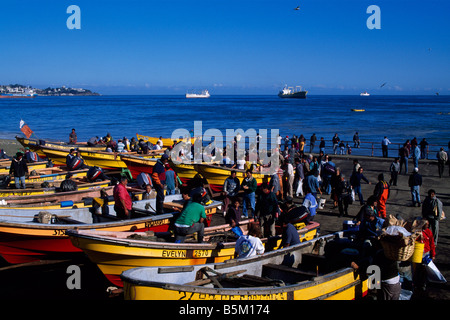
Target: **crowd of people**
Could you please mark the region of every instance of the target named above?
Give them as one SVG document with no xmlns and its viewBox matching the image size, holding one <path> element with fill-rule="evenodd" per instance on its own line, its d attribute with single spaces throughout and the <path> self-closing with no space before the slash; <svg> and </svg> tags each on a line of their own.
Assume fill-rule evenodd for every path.
<svg viewBox="0 0 450 320">
<path fill-rule="evenodd" d="M 306 140 L 303 135 L 278 140 L 280 155 L 281 170 L 272 174 L 269 181 L 258 187 L 256 180 L 253 176 L 253 167 L 237 164 L 230 167 L 247 170 L 245 178 L 241 181 L 236 177 L 236 172 L 232 171 L 223 186 L 223 210 L 225 219 L 232 227 L 236 227 L 242 219 L 252 219 L 248 234 L 240 237 L 236 244 L 236 256 L 241 258 L 264 253 L 264 247 L 259 238 L 274 236 L 276 223 L 281 224 L 283 228 L 283 246 L 296 245 L 300 240 L 290 218 L 294 212 L 306 223 L 313 221 L 319 208 L 320 200 L 329 195 L 333 213 L 336 208 L 338 217 L 349 216 L 349 207 L 358 199 L 360 207 L 353 221 L 359 229 L 359 236 L 373 243 L 380 233 L 389 215 L 387 203 L 393 188 L 399 186 L 399 175 L 409 175 L 407 181 L 410 190 L 412 207 L 421 207 L 420 218 L 423 222 L 422 240 L 425 244 L 425 251 L 433 260 L 436 256 L 440 221 L 445 218 L 442 201 L 438 198 L 436 190 L 428 186 L 427 195 L 422 202 L 420 194 L 423 183 L 419 161 L 428 156 L 426 138 L 419 143 L 416 138 L 406 141 L 388 167 L 378 174 L 376 182 L 365 175 L 364 166 L 356 159 L 352 160 L 351 172 L 344 173 L 333 159 L 334 155 L 351 154 L 351 146 L 342 142 L 336 132 L 332 139 L 333 154 L 325 154 L 326 147 L 324 137 L 319 139 L 314 135 L 310 137 L 309 154 L 305 151 Z M 197 240 L 203 242 L 205 213 L 204 202 L 205 191 L 201 184 L 191 187 L 183 186 L 168 163 L 169 156 L 165 152 L 153 168 L 149 184 L 145 186 L 147 194 L 153 189 L 156 193 L 156 213 L 164 213 L 163 205 L 165 193 L 172 194 L 179 188 L 186 203 L 176 216 L 173 227 L 176 242 L 184 242 L 187 235 L 198 233 Z M 147 153 L 152 149 L 157 150 L 162 148 L 161 138 L 153 148 L 142 140 L 138 142 L 133 138 L 129 141 L 125 137 L 116 143 L 108 133 L 104 138 L 95 137 L 87 143 L 91 145 L 103 144 L 112 151 L 137 151 Z M 377 256 L 376 260 L 387 268 L 382 277 L 384 299 L 399 299 L 398 264 Z M 124 219 L 130 218 L 132 209 L 130 196 L 126 189 L 128 179 L 124 176 L 114 189 L 115 210 L 118 217 Z M 30 158 L 18 153 L 12 160 L 11 171 L 15 178 L 17 188 L 24 187 L 24 176 L 28 173 L 25 159 Z M 436 155 L 439 177 L 443 178 L 445 166 L 448 162 L 448 155 L 442 147 Z M 414 280 L 417 288 L 425 290 L 426 284 L 419 267 L 415 272 Z M 388 157 L 390 141 L 386 136 L 381 142 L 383 157 Z M 374 186 L 372 193 L 364 195 L 361 188 L 363 183 Z M 77 157 L 77 151 L 72 149 L 66 160 L 72 164 Z M 358 132 L 353 136 L 353 148 L 359 148 L 361 143 Z M 70 138 L 70 143 L 77 144 L 75 129 L 73 129 Z M 320 141 L 318 154 L 312 153 L 318 140 Z M 408 163 L 411 156 L 413 169 L 408 171 Z M 355 262 L 354 267 L 359 268 Z"/>
</svg>

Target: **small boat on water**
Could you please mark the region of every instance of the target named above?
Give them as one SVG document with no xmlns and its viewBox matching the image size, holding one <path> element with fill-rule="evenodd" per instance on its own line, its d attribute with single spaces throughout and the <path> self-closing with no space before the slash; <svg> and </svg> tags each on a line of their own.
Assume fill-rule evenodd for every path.
<svg viewBox="0 0 450 320">
<path fill-rule="evenodd" d="M 209 98 L 210 96 L 210 94 L 208 90 L 203 90 L 200 94 L 194 93 L 186 93 L 186 98 Z"/>
<path fill-rule="evenodd" d="M 360 96 L 370 96 L 370 94 L 366 91 L 365 91 L 361 93 L 360 92 Z"/>
<path fill-rule="evenodd" d="M 235 259 L 217 263 L 184 266 L 152 267 L 140 267 L 127 270 L 122 273 L 121 278 L 124 283 L 124 299 L 129 300 L 352 300 L 362 298 L 368 294 L 368 276 L 361 275 L 350 266 L 350 262 L 358 256 L 348 254 L 356 251 L 344 252 L 345 246 L 341 245 L 346 239 L 343 232 L 333 234 L 326 235 L 292 246 L 265 253 L 261 255 L 244 259 Z M 341 253 L 340 259 L 335 258 Z"/>
<path fill-rule="evenodd" d="M 68 236 L 69 229 L 84 230 L 94 229 L 100 231 L 145 231 L 166 232 L 174 213 L 167 213 L 157 216 L 152 209 L 156 207 L 155 199 L 133 201 L 133 213 L 132 218 L 125 220 L 120 220 L 116 217 L 113 204 L 107 205 L 109 214 L 98 214 L 90 207 L 64 209 L 66 208 L 46 210 L 36 217 L 35 212 L 28 210 L 14 210 L 13 214 L 9 214 L 7 210 L 0 212 L 0 255 L 8 262 L 12 264 L 23 263 L 41 260 L 70 258 L 74 255 L 82 255 L 82 250 L 73 245 Z M 173 195 L 165 197 L 165 205 L 171 208 L 174 202 L 181 201 L 181 195 Z M 215 208 L 222 203 L 215 202 L 208 211 L 207 216 L 209 217 L 215 212 Z"/>
<path fill-rule="evenodd" d="M 280 92 L 279 90 L 278 96 L 281 98 L 293 98 L 302 99 L 306 98 L 307 92 L 307 91 L 302 90 L 302 87 L 300 86 L 296 86 L 295 89 L 293 87 L 289 87 L 286 85 Z"/>
<path fill-rule="evenodd" d="M 175 243 L 171 241 L 158 241 L 158 233 L 148 240 L 145 233 L 115 232 L 102 232 L 95 230 L 70 230 L 68 234 L 74 245 L 83 250 L 91 261 L 95 263 L 105 275 L 114 285 L 121 286 L 120 274 L 124 271 L 132 268 L 146 266 L 185 266 L 225 261 L 234 258 L 235 248 L 237 237 L 231 230 L 230 224 L 221 225 L 205 228 L 204 243 L 197 243 L 193 240 L 182 243 Z M 309 240 L 317 236 L 319 224 L 314 221 L 309 224 L 299 223 L 298 230 L 301 241 Z M 281 245 L 281 229 L 277 228 L 277 236 L 262 240 L 267 250 L 276 250 Z M 250 220 L 240 221 L 240 227 L 245 234 Z M 161 237 L 166 235 L 161 233 Z"/>
<path fill-rule="evenodd" d="M 363 112 L 366 110 L 364 109 L 351 109 L 352 112 Z"/>
<path fill-rule="evenodd" d="M 207 181 L 211 188 L 215 192 L 222 192 L 224 183 L 227 178 L 230 177 L 232 171 L 236 171 L 236 176 L 239 180 L 241 184 L 245 178 L 246 174 L 245 170 L 236 169 L 218 165 L 212 164 L 193 164 L 195 170 L 203 176 Z M 267 173 L 261 173 L 255 171 L 252 175 L 256 180 L 258 186 L 265 182 L 268 183 L 270 180 L 271 175 Z"/>
</svg>

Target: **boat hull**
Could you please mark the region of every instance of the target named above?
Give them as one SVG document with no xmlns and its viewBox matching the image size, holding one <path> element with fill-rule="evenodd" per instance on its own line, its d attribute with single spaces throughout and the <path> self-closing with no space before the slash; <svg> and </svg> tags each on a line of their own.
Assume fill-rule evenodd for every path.
<svg viewBox="0 0 450 320">
<path fill-rule="evenodd" d="M 0 255 L 8 262 L 12 264 L 31 262 L 36 260 L 61 259 L 76 253 L 80 254 L 83 251 L 72 243 L 67 234 L 69 230 L 89 230 L 93 229 L 101 231 L 114 232 L 125 232 L 129 231 L 138 232 L 150 231 L 159 232 L 167 232 L 174 213 L 169 213 L 158 215 L 147 213 L 138 218 L 126 220 L 118 220 L 113 217 L 107 218 L 102 216 L 98 216 L 103 222 L 94 223 L 91 208 L 47 210 L 64 220 L 68 218 L 74 221 L 84 221 L 83 223 L 65 224 L 48 224 L 33 222 L 35 212 L 14 210 L 14 215 L 9 215 L 7 211 L 2 214 L 0 210 Z M 143 210 L 147 202 L 155 202 L 155 199 L 135 201 L 132 207 Z M 168 202 L 181 198 L 181 196 L 166 196 Z M 215 210 L 208 210 L 209 221 Z M 109 207 L 110 212 L 115 215 L 112 203 Z M 149 207 L 155 207 L 154 203 Z"/>
<path fill-rule="evenodd" d="M 222 192 L 224 183 L 227 178 L 230 177 L 232 171 L 236 171 L 236 176 L 239 180 L 241 184 L 246 176 L 245 170 L 241 170 L 228 168 L 215 165 L 199 164 L 194 164 L 194 169 L 204 177 L 207 181 L 211 188 L 215 192 Z M 268 183 L 270 180 L 270 175 L 255 172 L 251 175 L 256 179 L 258 187 L 263 183 Z"/>
<path fill-rule="evenodd" d="M 71 178 L 83 178 L 87 176 L 88 169 L 77 170 L 71 171 L 62 170 L 58 168 L 47 168 L 41 169 L 37 172 L 37 175 L 29 175 L 25 180 L 25 184 L 28 186 L 38 186 L 44 182 L 47 182 L 56 184 L 59 186 L 60 183 L 66 179 L 69 174 Z M 10 185 L 12 188 L 15 184 L 14 179 L 11 179 Z"/>
<path fill-rule="evenodd" d="M 296 92 L 288 94 L 279 93 L 278 96 L 278 97 L 283 98 L 288 98 L 301 99 L 305 99 L 307 94 L 307 91 L 298 91 L 300 92 Z"/>
<path fill-rule="evenodd" d="M 198 174 L 199 173 L 195 170 L 194 165 L 190 164 L 186 164 L 180 163 L 181 164 L 176 164 L 169 160 L 170 166 L 176 173 L 182 182 L 182 183 L 186 184 Z"/>
<path fill-rule="evenodd" d="M 168 147 L 173 146 L 174 142 L 175 141 L 169 138 L 164 138 L 158 139 L 160 138 L 148 136 L 144 135 L 136 134 L 138 141 L 143 138 L 144 142 L 150 142 L 154 145 L 160 140 L 163 142 L 163 146 L 166 147 Z M 188 141 L 190 140 L 186 139 L 183 139 L 179 138 L 174 140 L 178 142 L 181 141 L 189 142 Z M 190 137 L 189 139 L 190 139 L 191 144 L 194 144 L 195 139 Z"/>
<path fill-rule="evenodd" d="M 121 159 L 130 172 L 133 178 L 136 179 L 139 174 L 142 173 L 146 173 L 150 175 L 152 174 L 153 168 L 157 161 L 157 159 L 155 158 L 146 158 L 134 156 L 125 155 L 121 155 Z"/>
<path fill-rule="evenodd" d="M 126 239 L 129 234 L 121 234 L 111 235 L 92 232 L 84 232 L 71 231 L 69 235 L 75 245 L 83 250 L 92 262 L 96 264 L 110 282 L 117 286 L 122 286 L 122 282 L 120 278 L 121 273 L 132 268 L 147 266 L 182 266 L 221 262 L 234 258 L 235 250 L 235 242 L 206 243 L 202 244 L 186 243 L 180 244 L 165 242 L 150 242 Z M 317 236 L 319 223 L 312 223 L 299 231 L 301 241 L 305 241 L 310 240 Z M 281 238 L 276 237 L 266 244 L 266 251 L 269 246 L 272 251 L 281 245 Z M 230 230 L 229 225 L 205 228 L 205 238 L 209 232 L 213 232 L 224 229 Z M 241 227 L 245 230 L 244 226 L 248 225 L 248 221 L 241 223 Z"/>
<path fill-rule="evenodd" d="M 368 291 L 368 280 L 362 280 L 359 275 L 354 269 L 336 264 L 320 274 L 315 271 L 307 271 L 304 267 L 308 258 L 310 262 L 308 268 L 312 267 L 324 258 L 322 245 L 323 241 L 331 241 L 336 238 L 334 234 L 321 237 L 292 246 L 247 259 L 237 259 L 220 263 L 208 264 L 185 267 L 142 267 L 128 270 L 123 273 L 121 277 L 124 282 L 125 299 L 130 300 L 352 300 L 364 297 Z M 215 281 L 208 276 L 202 276 L 206 273 L 215 277 Z M 217 280 L 224 285 L 219 288 Z M 271 284 L 270 279 L 274 280 L 276 284 Z M 248 282 L 253 283 L 245 287 Z"/>
<path fill-rule="evenodd" d="M 28 171 L 31 172 L 31 171 L 36 170 L 45 169 L 47 166 L 47 161 L 39 161 L 41 162 L 27 163 Z M 8 160 L 8 161 L 1 164 L 0 169 L 0 175 L 4 175 L 9 174 L 10 167 L 11 163 L 11 160 Z"/>
<path fill-rule="evenodd" d="M 42 149 L 43 147 L 61 150 L 64 154 L 64 161 L 61 163 L 65 165 L 65 157 L 68 153 L 71 148 L 77 148 L 80 150 L 87 150 L 92 151 L 99 150 L 103 150 L 106 146 L 87 146 L 87 144 L 79 143 L 74 145 L 70 145 L 63 142 L 47 141 L 42 140 L 25 138 L 17 136 L 16 135 L 16 139 L 22 146 L 30 148 L 30 150 L 37 153 L 41 157 L 46 159 L 47 155 Z"/>
<path fill-rule="evenodd" d="M 0 198 L 7 198 L 5 199 L 8 203 L 19 202 L 25 202 L 29 201 L 34 202 L 38 201 L 53 201 L 57 198 L 62 198 L 67 194 L 64 192 L 59 193 L 55 187 L 49 188 L 39 188 L 17 189 L 0 189 Z M 104 181 L 88 183 L 84 182 L 77 182 L 78 187 L 78 191 L 90 190 L 107 187 L 110 183 L 109 179 Z M 72 197 L 75 195 L 71 194 L 66 197 Z M 68 200 L 76 200 L 76 198 L 71 198 Z M 81 196 L 87 196 L 86 194 Z M 53 198 L 52 200 L 49 198 Z"/>
</svg>

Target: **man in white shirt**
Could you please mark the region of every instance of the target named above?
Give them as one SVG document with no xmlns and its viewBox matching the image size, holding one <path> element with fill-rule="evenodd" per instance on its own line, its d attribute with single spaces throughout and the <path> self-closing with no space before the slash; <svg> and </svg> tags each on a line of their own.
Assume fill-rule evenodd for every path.
<svg viewBox="0 0 450 320">
<path fill-rule="evenodd" d="M 382 147 L 382 151 L 383 157 L 387 158 L 388 156 L 388 145 L 391 144 L 391 143 L 387 137 L 385 136 L 382 141 L 381 145 Z"/>
</svg>

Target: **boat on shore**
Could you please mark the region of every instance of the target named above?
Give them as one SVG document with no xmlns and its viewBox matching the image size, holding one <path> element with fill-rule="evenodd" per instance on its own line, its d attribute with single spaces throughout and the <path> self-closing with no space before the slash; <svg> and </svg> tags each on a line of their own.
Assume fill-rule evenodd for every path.
<svg viewBox="0 0 450 320">
<path fill-rule="evenodd" d="M 186 93 L 185 97 L 188 98 L 209 98 L 210 96 L 210 94 L 208 90 L 203 90 L 200 94 L 196 93 Z"/>
<path fill-rule="evenodd" d="M 288 87 L 287 85 L 278 93 L 278 97 L 283 98 L 293 98 L 302 99 L 306 98 L 307 92 L 309 91 L 304 91 L 301 86 L 296 86 L 295 89 L 292 87 Z"/>
<path fill-rule="evenodd" d="M 166 238 L 167 234 L 156 234 L 148 240 L 144 233 L 116 232 L 102 232 L 95 230 L 72 230 L 67 233 L 75 245 L 83 250 L 91 261 L 96 264 L 105 275 L 114 285 L 122 286 L 122 282 L 119 277 L 122 272 L 131 268 L 147 266 L 185 266 L 209 263 L 220 262 L 234 258 L 237 237 L 231 230 L 230 224 L 216 226 L 205 228 L 204 243 L 196 243 L 194 238 L 187 239 L 185 243 L 175 243 L 172 238 Z M 318 233 L 319 224 L 314 221 L 309 224 L 300 223 L 298 231 L 302 242 L 315 237 Z M 277 227 L 277 236 L 262 239 L 266 251 L 278 249 L 281 243 L 281 229 Z M 250 220 L 240 221 L 239 227 L 245 234 Z M 158 241 L 159 236 L 162 240 Z"/>
<path fill-rule="evenodd" d="M 124 299 L 129 300 L 283 300 L 349 300 L 360 299 L 367 295 L 369 286 L 367 276 L 359 273 L 350 267 L 351 256 L 342 255 L 341 259 L 334 259 L 336 255 L 331 253 L 331 249 L 335 243 L 335 248 L 346 240 L 343 232 L 326 235 L 292 246 L 265 253 L 261 255 L 244 259 L 235 259 L 217 263 L 210 263 L 201 265 L 157 267 L 140 267 L 127 270 L 122 273 L 121 278 L 124 284 Z"/>
<path fill-rule="evenodd" d="M 53 201 L 57 200 L 49 200 L 51 197 L 52 199 L 63 198 L 64 193 L 66 192 L 62 192 L 60 187 L 53 186 L 48 188 L 35 188 L 17 189 L 13 188 L 9 189 L 0 189 L 0 198 L 2 198 L 8 203 L 42 202 Z M 77 191 L 94 190 L 99 188 L 103 188 L 109 186 L 110 182 L 109 180 L 94 182 L 87 181 L 86 179 L 78 179 L 74 178 L 69 180 L 74 181 L 76 185 Z M 76 200 L 68 197 L 76 197 L 72 194 L 67 196 L 69 200 Z"/>
<path fill-rule="evenodd" d="M 152 174 L 153 168 L 156 163 L 158 159 L 156 158 L 145 157 L 133 155 L 122 154 L 120 157 L 121 161 L 123 162 L 130 172 L 135 180 L 140 173 L 146 173 L 150 175 Z"/>
<path fill-rule="evenodd" d="M 170 138 L 162 138 L 148 136 L 144 135 L 136 134 L 138 141 L 142 139 L 145 142 L 149 142 L 153 144 L 153 145 L 157 144 L 158 141 L 161 140 L 163 144 L 163 147 L 171 147 L 176 142 L 184 142 L 188 143 L 190 140 L 191 144 L 194 144 L 195 140 L 195 139 L 191 137 L 179 138 L 175 140 L 173 140 Z"/>
<path fill-rule="evenodd" d="M 88 169 L 85 169 L 69 171 L 56 167 L 48 168 L 33 170 L 34 174 L 28 175 L 25 179 L 25 183 L 27 188 L 32 187 L 39 187 L 43 182 L 47 182 L 51 184 L 57 183 L 58 185 L 68 177 L 73 178 L 82 178 L 87 176 Z M 11 176 L 10 187 L 14 187 L 15 184 L 14 177 Z"/>
<path fill-rule="evenodd" d="M 236 176 L 239 180 L 241 184 L 246 176 L 246 171 L 238 169 L 212 164 L 201 163 L 203 164 L 193 164 L 195 170 L 203 176 L 207 181 L 211 188 L 215 192 L 222 192 L 224 183 L 227 178 L 230 177 L 232 171 L 236 171 Z M 251 175 L 256 179 L 258 187 L 263 183 L 269 183 L 271 175 L 267 173 L 262 173 L 255 171 Z"/>
<path fill-rule="evenodd" d="M 121 152 L 91 151 L 81 151 L 80 154 L 86 165 L 91 166 L 96 166 L 106 170 L 117 170 L 126 169 L 128 166 L 123 160 L 122 156 L 131 157 L 139 157 L 145 159 L 155 159 L 160 157 L 165 150 L 153 150 L 147 154 L 140 154 L 133 152 Z"/>
<path fill-rule="evenodd" d="M 41 161 L 37 162 L 27 163 L 27 165 L 29 172 L 36 170 L 43 169 L 47 167 L 48 161 Z M 9 174 L 9 173 L 11 162 L 13 160 L 7 159 L 3 160 L 0 160 L 0 176 L 3 175 Z"/>
<path fill-rule="evenodd" d="M 192 164 L 178 163 L 174 163 L 170 157 L 169 159 L 169 164 L 170 166 L 175 172 L 182 182 L 184 184 L 188 184 L 198 173 L 195 169 L 194 165 Z"/>
<path fill-rule="evenodd" d="M 100 231 L 144 231 L 167 232 L 174 211 L 157 216 L 151 208 L 155 208 L 155 199 L 133 201 L 133 209 L 132 218 L 125 220 L 120 220 L 116 217 L 113 204 L 108 205 L 108 214 L 98 213 L 91 207 L 47 210 L 37 217 L 31 210 L 15 210 L 13 214 L 8 214 L 8 210 L 0 211 L 0 255 L 9 263 L 13 264 L 24 263 L 41 260 L 72 258 L 76 255 L 84 254 L 82 250 L 73 245 L 68 236 L 69 230 L 87 230 L 94 229 Z M 165 205 L 171 206 L 172 202 L 181 200 L 181 195 L 173 195 L 165 197 Z M 214 206 L 216 207 L 221 203 L 215 202 Z M 212 210 L 208 212 L 216 212 Z"/>
</svg>

